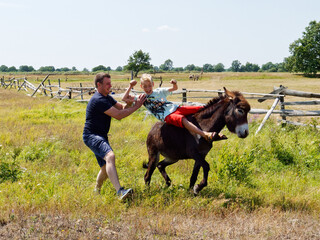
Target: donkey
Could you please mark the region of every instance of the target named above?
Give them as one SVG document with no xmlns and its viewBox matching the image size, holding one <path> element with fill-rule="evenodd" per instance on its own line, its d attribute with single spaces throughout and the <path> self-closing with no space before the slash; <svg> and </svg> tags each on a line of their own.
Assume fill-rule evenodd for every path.
<svg viewBox="0 0 320 240">
<path fill-rule="evenodd" d="M 146 185 L 150 185 L 151 177 L 156 167 L 158 168 L 165 180 L 167 185 L 170 186 L 171 180 L 165 170 L 166 167 L 182 159 L 194 159 L 195 163 L 190 181 L 190 187 L 196 196 L 207 184 L 208 174 L 210 169 L 209 165 L 205 158 L 212 147 L 212 143 L 199 136 L 192 135 L 187 129 L 177 127 L 161 122 L 157 122 L 150 131 L 147 137 L 147 147 L 149 158 L 149 163 L 144 166 L 148 168 L 144 178 Z M 231 92 L 224 87 L 225 95 L 212 99 L 201 109 L 195 114 L 187 116 L 188 120 L 192 122 L 204 131 L 215 132 L 219 133 L 226 125 L 229 131 L 236 134 L 240 138 L 246 138 L 249 133 L 248 128 L 247 115 L 250 110 L 250 105 L 240 92 L 235 91 Z M 203 169 L 203 178 L 200 184 L 195 185 L 199 171 L 201 166 Z M 159 162 L 160 153 L 166 158 Z"/>
</svg>

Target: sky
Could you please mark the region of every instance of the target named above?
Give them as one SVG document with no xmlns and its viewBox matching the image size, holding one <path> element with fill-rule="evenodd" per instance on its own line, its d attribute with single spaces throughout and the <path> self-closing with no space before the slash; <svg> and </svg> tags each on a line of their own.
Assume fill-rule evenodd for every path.
<svg viewBox="0 0 320 240">
<path fill-rule="evenodd" d="M 174 67 L 184 67 L 191 63 L 201 67 L 207 63 L 214 65 L 218 63 L 223 63 L 225 68 L 229 68 L 233 60 L 238 60 L 243 64 L 248 62 L 260 65 L 268 62 L 279 63 L 286 57 L 290 55 L 289 44 L 300 38 L 311 20 L 320 21 L 320 0 L 314 0 L 199 0 L 97 0 L 0 0 L 0 65 L 13 66 L 18 67 L 22 65 L 33 66 L 36 70 L 42 66 L 53 66 L 57 68 L 75 66 L 78 70 L 89 69 L 99 65 L 110 66 L 113 70 L 117 67 L 126 65 L 130 55 L 139 50 L 150 54 L 152 65 L 159 66 L 168 59 L 172 59 Z"/>
</svg>

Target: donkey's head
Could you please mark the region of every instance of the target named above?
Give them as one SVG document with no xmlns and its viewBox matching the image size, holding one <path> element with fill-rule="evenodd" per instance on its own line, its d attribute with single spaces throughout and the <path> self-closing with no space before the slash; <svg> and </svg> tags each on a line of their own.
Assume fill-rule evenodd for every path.
<svg viewBox="0 0 320 240">
<path fill-rule="evenodd" d="M 228 128 L 230 132 L 236 133 L 240 138 L 244 138 L 248 136 L 249 132 L 248 126 L 247 115 L 250 110 L 250 105 L 240 92 L 235 91 L 233 92 L 229 91 L 225 88 L 224 87 L 226 98 L 226 100 L 229 101 L 228 107 L 226 108 L 225 113 L 224 112 L 227 128 Z"/>
</svg>

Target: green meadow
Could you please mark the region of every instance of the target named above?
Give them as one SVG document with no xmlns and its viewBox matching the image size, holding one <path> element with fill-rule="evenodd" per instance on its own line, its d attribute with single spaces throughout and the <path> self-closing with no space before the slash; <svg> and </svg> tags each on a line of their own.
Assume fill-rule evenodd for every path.
<svg viewBox="0 0 320 240">
<path fill-rule="evenodd" d="M 0 88 L 0 238 L 27 239 L 165 239 L 273 239 L 287 237 L 295 239 L 316 239 L 320 237 L 320 143 L 319 130 L 313 127 L 297 127 L 291 126 L 281 127 L 274 118 L 270 119 L 258 135 L 254 134 L 262 120 L 249 114 L 250 135 L 245 139 L 240 139 L 225 128 L 223 132 L 229 139 L 225 141 L 215 142 L 206 159 L 210 165 L 208 185 L 195 198 L 188 188 L 194 160 L 183 160 L 168 167 L 167 171 L 172 181 L 172 186 L 168 187 L 157 169 L 153 174 L 150 187 L 146 187 L 143 179 L 145 172 L 141 165 L 148 160 L 146 145 L 147 134 L 156 120 L 152 115 L 145 118 L 146 113 L 143 107 L 130 116 L 120 121 L 112 120 L 109 139 L 116 156 L 117 168 L 121 184 L 134 189 L 134 197 L 121 203 L 117 198 L 114 189 L 109 180 L 104 184 L 100 196 L 93 193 L 95 181 L 99 168 L 93 153 L 85 145 L 82 140 L 82 132 L 84 124 L 86 104 L 70 100 L 61 101 L 38 95 L 32 98 L 17 90 Z M 282 75 L 278 80 L 283 82 L 297 80 L 297 87 L 303 79 Z M 217 79 L 229 84 L 232 90 L 239 90 L 230 83 L 235 77 L 231 75 Z M 260 78 L 256 76 L 251 77 L 252 84 L 258 84 L 257 81 L 265 81 L 266 77 L 263 73 Z M 212 83 L 212 77 L 200 83 Z M 202 179 L 202 171 L 200 171 L 197 183 Z M 312 119 L 312 123 L 319 125 L 317 119 Z M 244 83 L 246 77 L 242 76 L 239 80 Z M 274 75 L 268 80 L 275 81 Z M 248 90 L 241 86 L 242 91 Z"/>
</svg>

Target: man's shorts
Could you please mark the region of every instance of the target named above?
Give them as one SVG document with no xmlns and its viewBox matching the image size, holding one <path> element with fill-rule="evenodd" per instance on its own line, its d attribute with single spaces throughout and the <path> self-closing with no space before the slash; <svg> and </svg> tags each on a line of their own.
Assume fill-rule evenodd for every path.
<svg viewBox="0 0 320 240">
<path fill-rule="evenodd" d="M 184 128 L 183 123 L 182 125 L 182 120 L 185 116 L 193 114 L 199 111 L 204 106 L 179 106 L 176 111 L 166 116 L 165 121 L 166 123 L 179 127 Z"/>
<path fill-rule="evenodd" d="M 111 151 L 113 151 L 110 145 L 109 144 L 108 139 L 98 135 L 92 134 L 83 134 L 83 140 L 86 145 L 92 150 L 95 155 L 97 160 L 100 167 L 104 166 L 106 163 L 106 161 L 104 159 L 105 155 Z"/>
</svg>

